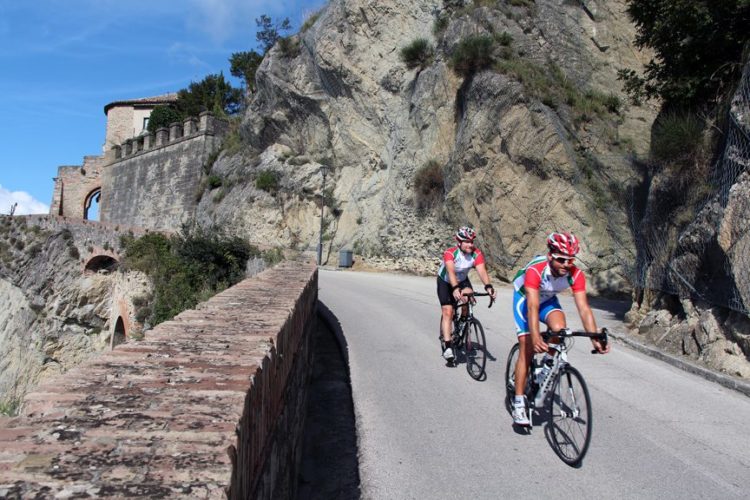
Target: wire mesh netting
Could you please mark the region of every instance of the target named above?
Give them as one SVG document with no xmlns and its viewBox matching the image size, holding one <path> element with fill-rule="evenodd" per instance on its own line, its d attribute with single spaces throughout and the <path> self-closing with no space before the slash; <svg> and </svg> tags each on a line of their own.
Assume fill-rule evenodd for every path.
<svg viewBox="0 0 750 500">
<path fill-rule="evenodd" d="M 632 220 L 636 221 L 633 232 L 638 253 L 633 271 L 632 281 L 635 287 L 657 290 L 682 297 L 690 297 L 747 314 L 750 303 L 750 196 L 750 176 L 747 169 L 750 164 L 750 63 L 745 68 L 739 85 L 731 101 L 723 151 L 718 160 L 703 178 L 698 175 L 672 176 L 670 186 L 659 186 L 657 181 L 649 185 L 648 199 L 643 214 L 638 213 L 638 194 L 635 189 L 631 193 Z"/>
</svg>

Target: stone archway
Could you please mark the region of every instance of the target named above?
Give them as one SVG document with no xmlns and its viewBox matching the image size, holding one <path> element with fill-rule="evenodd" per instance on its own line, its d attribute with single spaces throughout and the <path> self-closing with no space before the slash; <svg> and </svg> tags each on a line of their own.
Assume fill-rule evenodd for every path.
<svg viewBox="0 0 750 500">
<path fill-rule="evenodd" d="M 124 322 L 121 316 L 118 316 L 113 334 L 111 345 L 111 348 L 113 348 L 120 344 L 125 343 L 127 338 L 127 334 Z"/>
<path fill-rule="evenodd" d="M 117 259 L 108 255 L 96 255 L 91 258 L 85 265 L 85 271 L 95 272 L 102 271 L 112 271 L 116 269 L 119 263 Z"/>
<path fill-rule="evenodd" d="M 100 219 L 99 214 L 100 203 L 101 195 L 101 187 L 97 187 L 90 192 L 86 197 L 84 203 L 84 209 L 83 218 L 86 220 L 93 220 L 97 221 Z"/>
</svg>

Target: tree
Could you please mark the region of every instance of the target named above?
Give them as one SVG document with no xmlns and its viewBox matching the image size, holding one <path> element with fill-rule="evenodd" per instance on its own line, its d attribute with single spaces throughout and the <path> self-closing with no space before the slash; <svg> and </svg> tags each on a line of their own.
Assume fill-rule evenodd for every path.
<svg viewBox="0 0 750 500">
<path fill-rule="evenodd" d="M 167 105 L 156 105 L 152 111 L 149 118 L 147 129 L 150 133 L 155 133 L 157 129 L 164 127 L 168 127 L 171 123 L 181 121 L 185 118 L 175 109 L 171 106 Z"/>
<path fill-rule="evenodd" d="M 192 82 L 187 89 L 179 90 L 175 108 L 184 116 L 195 116 L 204 111 L 210 111 L 217 115 L 237 113 L 241 107 L 242 97 L 240 89 L 233 88 L 230 83 L 225 80 L 223 73 L 207 75 L 201 82 Z"/>
<path fill-rule="evenodd" d="M 229 60 L 230 64 L 230 71 L 233 76 L 244 79 L 246 85 L 248 90 L 255 93 L 255 74 L 264 57 L 253 49 L 249 51 L 237 52 L 232 54 Z"/>
<path fill-rule="evenodd" d="M 256 38 L 264 55 L 270 50 L 281 37 L 279 33 L 281 31 L 287 31 L 291 30 L 291 23 L 288 17 L 279 22 L 274 23 L 270 16 L 263 14 L 260 18 L 256 18 L 256 24 L 259 30 L 256 34 Z"/>
<path fill-rule="evenodd" d="M 727 83 L 736 81 L 740 72 L 743 48 L 750 38 L 750 0 L 628 0 L 627 12 L 635 24 L 637 31 L 635 42 L 639 48 L 648 47 L 655 51 L 655 57 L 647 63 L 642 77 L 632 70 L 619 70 L 619 78 L 624 81 L 625 89 L 634 100 L 658 97 L 668 104 L 689 105 L 707 104 L 716 101 L 727 90 Z"/>
</svg>

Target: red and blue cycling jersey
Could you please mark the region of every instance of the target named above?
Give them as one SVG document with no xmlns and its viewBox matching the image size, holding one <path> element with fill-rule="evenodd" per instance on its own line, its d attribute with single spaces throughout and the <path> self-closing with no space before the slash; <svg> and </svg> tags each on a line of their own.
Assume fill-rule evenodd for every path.
<svg viewBox="0 0 750 500">
<path fill-rule="evenodd" d="M 540 297 L 540 304 L 550 299 L 566 289 L 570 287 L 573 293 L 586 290 L 586 286 L 585 277 L 582 271 L 575 266 L 571 266 L 565 275 L 557 277 L 553 275 L 550 267 L 550 263 L 545 255 L 540 255 L 531 260 L 526 266 L 517 273 L 513 281 L 515 290 L 523 296 L 527 288 L 538 289 Z"/>
<path fill-rule="evenodd" d="M 572 265 L 564 276 L 554 276 L 550 267 L 550 263 L 545 255 L 540 255 L 531 260 L 526 266 L 517 273 L 513 281 L 515 290 L 513 301 L 514 318 L 518 336 L 527 335 L 529 331 L 528 320 L 528 313 L 526 297 L 526 289 L 539 289 L 539 320 L 544 322 L 549 314 L 555 310 L 562 310 L 557 297 L 558 293 L 569 288 L 575 293 L 586 290 L 585 275 L 576 267 Z"/>
</svg>

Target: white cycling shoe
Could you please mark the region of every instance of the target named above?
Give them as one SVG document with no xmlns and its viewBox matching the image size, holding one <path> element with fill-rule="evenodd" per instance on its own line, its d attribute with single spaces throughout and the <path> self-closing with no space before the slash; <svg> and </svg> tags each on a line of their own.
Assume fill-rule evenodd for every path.
<svg viewBox="0 0 750 500">
<path fill-rule="evenodd" d="M 453 362 L 455 358 L 455 356 L 451 347 L 447 347 L 443 352 L 443 356 L 445 360 L 449 362 Z"/>
<path fill-rule="evenodd" d="M 525 426 L 530 427 L 531 423 L 528 417 L 525 404 L 517 405 L 514 403 L 512 406 L 512 416 L 514 425 Z"/>
</svg>

